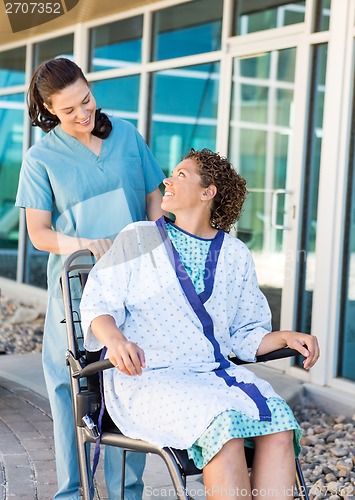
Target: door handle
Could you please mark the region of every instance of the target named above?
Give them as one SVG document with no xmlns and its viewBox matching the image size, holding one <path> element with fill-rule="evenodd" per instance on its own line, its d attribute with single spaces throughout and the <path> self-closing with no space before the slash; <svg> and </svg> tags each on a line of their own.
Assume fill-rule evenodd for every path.
<svg viewBox="0 0 355 500">
<path fill-rule="evenodd" d="M 291 225 L 282 224 L 278 224 L 277 221 L 277 215 L 278 197 L 281 195 L 289 195 L 293 194 L 293 191 L 285 189 L 277 189 L 273 191 L 272 196 L 271 220 L 271 226 L 276 229 L 287 230 L 293 229 Z M 288 213 L 284 210 L 284 214 Z"/>
</svg>

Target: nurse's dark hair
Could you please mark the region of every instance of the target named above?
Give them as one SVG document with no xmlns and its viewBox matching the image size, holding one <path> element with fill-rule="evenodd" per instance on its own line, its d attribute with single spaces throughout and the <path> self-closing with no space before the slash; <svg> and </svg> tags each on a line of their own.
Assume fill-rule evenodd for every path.
<svg viewBox="0 0 355 500">
<path fill-rule="evenodd" d="M 211 224 L 214 228 L 229 232 L 231 228 L 239 218 L 247 195 L 246 180 L 241 176 L 237 172 L 228 159 L 208 149 L 197 150 L 191 149 L 184 159 L 191 159 L 195 161 L 198 167 L 201 180 L 201 185 L 206 188 L 212 184 L 216 186 L 217 192 L 212 203 L 210 219 Z"/>
<path fill-rule="evenodd" d="M 81 69 L 72 61 L 66 58 L 57 58 L 41 63 L 37 68 L 32 77 L 27 94 L 27 100 L 29 115 L 33 126 L 39 126 L 43 131 L 47 133 L 60 123 L 60 120 L 47 109 L 45 105 L 51 106 L 51 99 L 54 94 L 77 82 L 81 78 L 89 87 L 89 85 Z M 112 124 L 107 115 L 101 112 L 101 109 L 97 109 L 95 116 L 95 126 L 91 134 L 103 139 L 109 136 L 112 129 Z"/>
</svg>

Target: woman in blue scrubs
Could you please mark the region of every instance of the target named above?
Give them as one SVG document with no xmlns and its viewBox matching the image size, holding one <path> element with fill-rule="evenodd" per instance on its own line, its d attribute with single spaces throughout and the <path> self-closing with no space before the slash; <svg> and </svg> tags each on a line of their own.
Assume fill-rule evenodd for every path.
<svg viewBox="0 0 355 500">
<path fill-rule="evenodd" d="M 65 326 L 59 322 L 65 317 L 59 282 L 62 265 L 67 255 L 82 248 L 88 248 L 98 260 L 110 247 L 113 239 L 127 224 L 144 219 L 155 220 L 162 215 L 160 185 L 164 175 L 146 144 L 134 126 L 128 122 L 104 114 L 98 109 L 85 76 L 75 63 L 65 58 L 58 58 L 41 64 L 33 74 L 28 93 L 29 114 L 33 126 L 39 126 L 46 134 L 27 151 L 21 170 L 16 205 L 25 208 L 28 233 L 33 244 L 37 249 L 49 252 L 48 271 L 48 302 L 43 343 L 43 367 L 53 416 L 58 488 L 55 499 L 79 500 L 79 477 L 68 369 L 65 363 L 65 353 L 67 346 Z M 137 500 L 142 498 L 143 483 L 142 476 L 145 460 L 144 455 L 134 454 L 128 457 L 125 496 L 126 500 Z M 119 497 L 121 450 L 106 446 L 105 467 L 106 481 L 110 500 Z"/>
</svg>

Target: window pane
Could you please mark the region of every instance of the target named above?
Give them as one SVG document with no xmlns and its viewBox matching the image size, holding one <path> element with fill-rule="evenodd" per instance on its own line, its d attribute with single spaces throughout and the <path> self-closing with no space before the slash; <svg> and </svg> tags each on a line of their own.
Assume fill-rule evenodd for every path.
<svg viewBox="0 0 355 500">
<path fill-rule="evenodd" d="M 29 284 L 35 286 L 45 289 L 47 288 L 47 264 L 49 253 L 35 249 L 27 236 L 26 261 L 24 282 Z"/>
<path fill-rule="evenodd" d="M 262 53 L 258 56 L 239 60 L 239 68 L 240 76 L 244 77 L 248 77 L 254 79 L 268 79 L 270 74 L 270 70 L 271 52 L 267 53 Z"/>
<path fill-rule="evenodd" d="M 355 165 L 354 158 L 354 151 L 352 151 L 352 163 L 349 177 L 349 181 L 351 189 L 347 202 L 347 208 L 346 212 L 348 216 L 344 218 L 345 228 L 344 255 L 344 270 L 343 274 L 344 278 L 342 287 L 343 293 L 340 301 L 341 307 L 341 319 L 339 329 L 340 343 L 337 376 L 349 379 L 355 381 L 354 358 L 355 360 L 355 330 L 354 326 L 355 322 L 355 263 L 355 180 L 354 169 Z"/>
<path fill-rule="evenodd" d="M 153 60 L 160 60 L 219 50 L 221 46 L 221 35 L 223 2 L 214 0 L 194 0 L 196 1 L 186 3 L 158 11 L 154 15 L 154 39 Z"/>
<path fill-rule="evenodd" d="M 2 134 L 0 134 L 0 275 L 12 279 L 16 279 L 18 237 L 19 209 L 14 206 L 17 191 L 18 179 L 22 158 L 23 136 L 24 102 L 24 94 L 18 94 L 0 97 L 0 119 Z"/>
<path fill-rule="evenodd" d="M 331 0 L 318 0 L 317 3 L 316 18 L 315 27 L 315 31 L 325 31 L 329 30 L 330 16 L 330 6 Z"/>
<path fill-rule="evenodd" d="M 25 80 L 26 47 L 21 47 L 15 49 L 3 52 L 0 52 L 0 87 L 8 87 L 10 86 L 24 84 Z"/>
<path fill-rule="evenodd" d="M 246 58 L 234 58 L 229 141 L 229 158 L 247 182 L 248 194 L 241 218 L 235 228 L 235 234 L 252 250 L 260 284 L 269 301 L 272 310 L 273 328 L 277 330 L 280 325 L 281 296 L 286 276 L 286 257 L 284 249 L 284 231 L 279 226 L 287 225 L 290 215 L 286 179 L 292 145 L 292 113 L 294 89 L 293 80 L 296 49 L 292 48 L 266 53 L 262 53 Z"/>
<path fill-rule="evenodd" d="M 143 30 L 143 16 L 137 16 L 132 18 L 122 20 L 102 26 L 94 28 L 90 30 L 90 52 L 89 71 L 95 71 L 125 67 L 141 61 L 142 30 Z"/>
<path fill-rule="evenodd" d="M 103 108 L 103 110 L 109 114 L 128 120 L 137 126 L 140 77 L 138 76 L 131 76 L 94 82 L 90 85 L 98 107 Z"/>
<path fill-rule="evenodd" d="M 170 173 L 175 166 L 181 161 L 181 157 L 187 153 L 191 147 L 198 149 L 206 147 L 215 150 L 216 142 L 217 108 L 218 100 L 219 74 L 219 62 L 209 64 L 161 71 L 154 74 L 152 84 L 153 89 L 152 96 L 152 114 L 150 130 L 151 144 L 152 151 L 166 174 Z"/>
<path fill-rule="evenodd" d="M 281 27 L 302 22 L 304 22 L 305 6 L 305 1 L 275 0 L 266 0 L 262 2 L 258 0 L 235 0 L 235 7 L 234 35 L 241 35 L 269 29 Z"/>
<path fill-rule="evenodd" d="M 35 44 L 34 51 L 34 67 L 36 67 L 41 63 L 48 60 L 58 57 L 65 57 L 73 60 L 73 41 L 74 39 L 73 34 L 63 36 Z"/>
<path fill-rule="evenodd" d="M 254 122 L 261 123 L 265 123 L 267 116 L 268 91 L 267 87 L 252 85 L 240 85 L 241 95 L 241 101 L 244 103 L 240 110 L 240 117 L 242 121 Z M 256 108 L 255 103 L 258 102 L 258 106 Z"/>
<path fill-rule="evenodd" d="M 339 351 L 337 371 L 337 376 L 355 381 L 354 358 L 355 360 L 355 255 L 355 144 L 354 140 L 355 126 L 354 121 L 352 123 L 350 152 L 349 156 L 350 160 L 349 168 L 348 191 L 345 210 L 344 225 L 344 250 L 341 295 L 339 302 L 341 313 L 340 312 L 339 335 Z M 353 107 L 352 114 L 354 113 L 355 105 L 355 93 L 353 99 Z"/>
<path fill-rule="evenodd" d="M 277 104 L 276 117 L 276 121 L 277 125 L 285 126 L 289 126 L 291 122 L 292 117 L 293 99 L 293 90 L 285 89 L 278 89 L 276 93 Z"/>
<path fill-rule="evenodd" d="M 317 223 L 317 215 L 319 176 L 321 153 L 323 120 L 325 85 L 325 78 L 327 55 L 327 45 L 323 44 L 314 47 L 312 83 L 310 102 L 310 118 L 308 134 L 309 142 L 307 154 L 305 178 L 306 182 L 303 206 L 304 206 L 301 241 L 302 258 L 300 260 L 300 272 L 297 327 L 300 331 L 311 332 L 312 306 L 316 263 L 315 258 L 315 254 Z"/>
</svg>

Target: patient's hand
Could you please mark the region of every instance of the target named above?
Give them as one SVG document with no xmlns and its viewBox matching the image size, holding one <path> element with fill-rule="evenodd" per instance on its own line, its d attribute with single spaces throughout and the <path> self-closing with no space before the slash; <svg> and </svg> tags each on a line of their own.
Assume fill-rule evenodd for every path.
<svg viewBox="0 0 355 500">
<path fill-rule="evenodd" d="M 313 366 L 316 362 L 320 356 L 320 352 L 317 339 L 315 336 L 298 332 L 291 331 L 286 337 L 287 345 L 289 347 L 295 349 L 306 358 L 303 363 L 304 368 L 307 370 Z"/>
<path fill-rule="evenodd" d="M 263 355 L 280 348 L 289 347 L 295 349 L 306 358 L 303 363 L 304 368 L 307 370 L 311 368 L 316 362 L 320 356 L 320 352 L 317 339 L 315 336 L 295 331 L 285 330 L 283 331 L 275 331 L 265 335 L 262 340 L 257 351 L 257 355 Z"/>
<path fill-rule="evenodd" d="M 145 358 L 144 351 L 134 343 L 127 340 L 123 333 L 118 328 L 113 317 L 107 314 L 98 316 L 91 321 L 91 329 L 94 334 L 107 348 L 108 358 L 114 366 L 127 375 L 142 375 L 142 368 L 145 368 Z"/>
<path fill-rule="evenodd" d="M 123 340 L 114 340 L 108 348 L 108 357 L 114 366 L 127 375 L 142 375 L 142 368 L 145 368 L 145 360 L 144 351 L 138 346 L 136 344 L 125 339 Z"/>
</svg>

